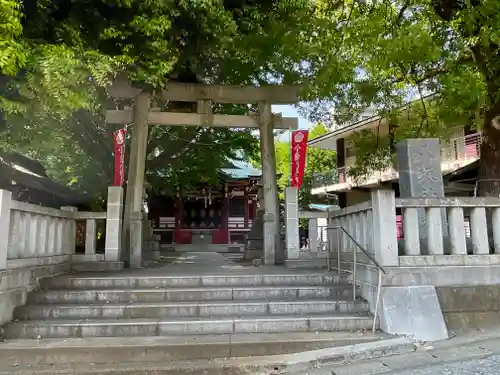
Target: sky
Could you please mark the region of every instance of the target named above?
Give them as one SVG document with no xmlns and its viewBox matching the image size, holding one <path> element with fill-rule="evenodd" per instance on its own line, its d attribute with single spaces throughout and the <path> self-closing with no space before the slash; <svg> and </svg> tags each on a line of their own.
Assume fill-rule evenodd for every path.
<svg viewBox="0 0 500 375">
<path fill-rule="evenodd" d="M 309 129 L 314 125 L 305 118 L 300 117 L 295 107 L 288 105 L 272 105 L 272 113 L 281 113 L 283 117 L 299 117 L 299 129 Z M 284 131 L 276 138 L 282 141 L 289 141 L 290 135 L 288 131 Z"/>
<path fill-rule="evenodd" d="M 281 112 L 284 118 L 285 117 L 298 117 L 299 119 L 299 129 L 310 129 L 313 125 L 313 124 L 309 122 L 306 118 L 300 117 L 297 111 L 293 106 L 289 105 L 276 105 L 272 106 L 272 112 L 277 113 Z"/>
</svg>

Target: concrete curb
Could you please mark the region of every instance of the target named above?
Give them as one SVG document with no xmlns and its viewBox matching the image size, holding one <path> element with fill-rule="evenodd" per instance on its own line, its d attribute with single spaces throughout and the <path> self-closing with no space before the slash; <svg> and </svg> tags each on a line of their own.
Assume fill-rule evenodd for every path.
<svg viewBox="0 0 500 375">
<path fill-rule="evenodd" d="M 327 364 L 339 364 L 372 358 L 378 358 L 382 356 L 413 352 L 416 348 L 411 341 L 406 338 L 401 337 L 390 339 L 331 348 L 308 351 L 299 353 L 248 358 L 218 359 L 210 361 L 205 360 L 162 363 L 123 363 L 94 365 L 90 364 L 81 364 L 65 368 L 61 365 L 53 366 L 20 367 L 14 366 L 7 368 L 0 369 L 0 375 L 50 375 L 77 375 L 89 375 L 93 374 L 114 375 L 248 375 L 277 375 L 295 373 L 304 374 L 304 370 L 312 369 Z"/>
<path fill-rule="evenodd" d="M 212 336 L 208 335 L 190 336 L 111 338 L 94 338 L 23 340 L 8 341 L 0 345 L 0 367 L 4 364 L 8 365 L 15 364 L 22 366 L 27 365 L 38 366 L 71 363 L 115 363 L 128 362 L 132 357 L 136 362 L 148 363 L 167 363 L 173 361 L 204 360 L 211 360 L 215 358 L 233 358 L 278 355 L 303 352 L 325 348 L 331 348 L 382 340 L 387 337 L 380 335 L 335 332 L 328 334 L 324 333 L 272 334 L 261 335 L 255 334 L 231 335 L 222 335 Z"/>
</svg>

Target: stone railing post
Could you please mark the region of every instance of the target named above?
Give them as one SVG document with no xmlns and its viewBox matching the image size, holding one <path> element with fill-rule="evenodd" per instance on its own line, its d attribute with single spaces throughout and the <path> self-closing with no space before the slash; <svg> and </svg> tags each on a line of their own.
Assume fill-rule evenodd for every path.
<svg viewBox="0 0 500 375">
<path fill-rule="evenodd" d="M 86 228 L 85 237 L 85 255 L 94 256 L 96 253 L 96 247 L 97 227 L 97 223 L 95 219 L 86 219 L 86 223 L 85 228 Z M 107 235 L 106 238 L 107 240 Z"/>
<path fill-rule="evenodd" d="M 106 222 L 105 255 L 105 261 L 121 261 L 123 256 L 122 251 L 122 221 L 123 199 L 123 188 L 118 186 L 108 187 L 107 215 Z"/>
<path fill-rule="evenodd" d="M 300 257 L 300 249 L 299 226 L 298 199 L 298 192 L 297 188 L 287 187 L 285 189 L 285 210 L 286 242 L 286 260 L 298 260 Z"/>
<path fill-rule="evenodd" d="M 316 252 L 318 251 L 319 239 L 318 222 L 318 218 L 309 218 L 308 221 L 308 227 L 309 247 L 311 252 Z"/>
<path fill-rule="evenodd" d="M 68 219 L 65 223 L 64 228 L 63 253 L 71 255 L 76 253 L 76 222 L 74 218 L 72 219 Z M 61 211 L 72 212 L 77 212 L 79 208 L 71 206 L 65 206 L 61 207 Z M 42 232 L 37 233 L 37 238 L 43 236 Z"/>
<path fill-rule="evenodd" d="M 372 209 L 373 248 L 375 255 L 375 259 L 379 262 L 381 266 L 399 266 L 399 259 L 397 238 L 395 192 L 391 189 L 378 189 L 372 191 L 371 195 Z"/>
<path fill-rule="evenodd" d="M 0 238 L 2 239 L 0 242 L 0 270 L 7 268 L 7 259 L 9 244 L 10 217 L 10 213 L 12 194 L 10 191 L 0 189 Z"/>
</svg>

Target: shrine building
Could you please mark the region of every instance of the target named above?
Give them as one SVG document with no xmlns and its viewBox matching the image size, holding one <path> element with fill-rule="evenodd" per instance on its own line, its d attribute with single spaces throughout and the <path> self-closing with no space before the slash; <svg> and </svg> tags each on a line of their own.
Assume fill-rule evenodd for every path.
<svg viewBox="0 0 500 375">
<path fill-rule="evenodd" d="M 161 248 L 177 251 L 198 251 L 202 248 L 211 251 L 225 252 L 230 251 L 241 251 L 257 210 L 257 199 L 261 178 L 261 170 L 253 168 L 249 163 L 237 160 L 232 160 L 218 170 L 219 182 L 214 184 L 201 183 L 187 190 L 178 186 L 176 196 L 160 193 L 152 194 L 148 200 L 149 218 L 153 223 L 154 233 L 161 236 L 160 244 Z"/>
</svg>

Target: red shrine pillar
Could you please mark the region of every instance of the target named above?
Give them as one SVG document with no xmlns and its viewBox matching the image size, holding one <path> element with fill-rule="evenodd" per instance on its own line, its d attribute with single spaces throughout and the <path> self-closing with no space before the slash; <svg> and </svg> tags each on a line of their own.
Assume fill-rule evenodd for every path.
<svg viewBox="0 0 500 375">
<path fill-rule="evenodd" d="M 182 197 L 179 197 L 178 202 L 178 225 L 178 229 L 182 229 L 183 225 L 184 207 L 184 203 Z"/>
<path fill-rule="evenodd" d="M 177 199 L 176 208 L 175 218 L 175 222 L 174 241 L 177 243 L 183 243 L 183 235 L 182 231 L 183 219 L 184 208 L 183 205 L 183 200 L 181 196 L 180 195 Z"/>
<path fill-rule="evenodd" d="M 244 189 L 244 227 L 247 228 L 248 228 L 249 220 L 249 208 L 250 210 L 248 199 L 248 190 L 246 186 Z"/>
<path fill-rule="evenodd" d="M 229 188 L 225 193 L 225 197 L 223 201 L 224 202 L 224 206 L 223 211 L 224 215 L 222 219 L 223 221 L 223 227 L 225 232 L 226 244 L 230 244 L 229 222 L 230 204 L 230 200 L 229 195 L 230 197 Z"/>
</svg>

